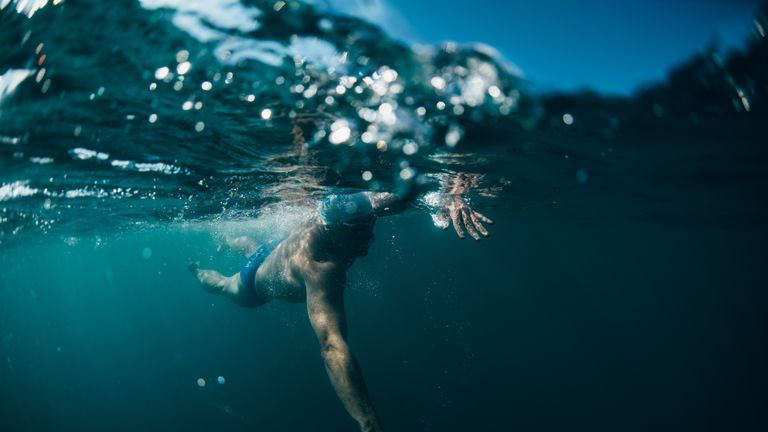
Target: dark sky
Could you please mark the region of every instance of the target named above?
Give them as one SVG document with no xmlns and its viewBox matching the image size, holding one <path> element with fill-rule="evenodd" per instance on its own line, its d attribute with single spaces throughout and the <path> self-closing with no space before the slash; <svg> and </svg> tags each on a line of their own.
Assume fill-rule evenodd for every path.
<svg viewBox="0 0 768 432">
<path fill-rule="evenodd" d="M 761 4 L 761 0 L 651 0 L 641 1 L 595 0 L 330 0 L 338 7 L 380 23 L 393 35 L 411 41 L 434 43 L 446 40 L 462 42 L 483 42 L 496 48 L 509 60 L 518 65 L 540 90 L 590 88 L 605 92 L 628 94 L 640 85 L 663 78 L 670 67 L 681 62 L 715 42 L 726 48 L 741 46 L 752 35 L 754 18 Z"/>
</svg>

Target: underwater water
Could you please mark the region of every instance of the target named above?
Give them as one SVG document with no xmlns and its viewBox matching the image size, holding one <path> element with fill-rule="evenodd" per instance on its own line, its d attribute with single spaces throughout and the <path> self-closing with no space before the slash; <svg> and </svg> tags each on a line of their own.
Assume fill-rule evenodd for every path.
<svg viewBox="0 0 768 432">
<path fill-rule="evenodd" d="M 755 36 L 740 53 L 701 53 L 671 72 L 668 79 L 624 99 L 591 93 L 540 94 L 491 48 L 480 45 L 409 46 L 361 19 L 343 16 L 317 2 L 279 1 L 0 1 L 0 431 L 180 430 L 357 431 L 329 384 L 304 305 L 273 302 L 253 311 L 203 292 L 185 268 L 192 260 L 231 275 L 242 267 L 243 258 L 222 247 L 224 237 L 247 234 L 259 241 L 292 229 L 312 211 L 312 203 L 333 192 L 418 188 L 422 192 L 406 212 L 377 220 L 372 247 L 349 271 L 346 304 L 350 341 L 377 409 L 389 431 L 552 430 L 764 430 L 768 382 L 767 254 L 768 126 L 768 55 L 765 14 L 756 18 Z M 484 241 L 458 240 L 440 208 L 458 180 L 471 207 L 495 220 Z"/>
</svg>

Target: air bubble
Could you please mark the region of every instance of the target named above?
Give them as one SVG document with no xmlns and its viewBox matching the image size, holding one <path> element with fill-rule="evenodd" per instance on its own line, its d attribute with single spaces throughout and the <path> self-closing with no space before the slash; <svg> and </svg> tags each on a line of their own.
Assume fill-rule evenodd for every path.
<svg viewBox="0 0 768 432">
<path fill-rule="evenodd" d="M 156 80 L 161 80 L 165 79 L 168 75 L 170 71 L 171 70 L 167 67 L 161 67 L 156 70 L 154 75 Z"/>
</svg>

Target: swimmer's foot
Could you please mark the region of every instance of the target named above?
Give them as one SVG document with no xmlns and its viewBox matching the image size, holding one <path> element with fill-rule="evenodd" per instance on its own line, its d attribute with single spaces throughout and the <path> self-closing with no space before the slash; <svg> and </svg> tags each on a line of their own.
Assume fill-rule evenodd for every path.
<svg viewBox="0 0 768 432">
<path fill-rule="evenodd" d="M 205 291 L 214 294 L 223 294 L 227 289 L 230 284 L 230 278 L 226 277 L 215 270 L 201 269 L 199 268 L 199 264 L 195 263 L 188 265 L 188 267 L 195 276 Z"/>
<path fill-rule="evenodd" d="M 217 272 L 212 270 L 208 270 L 200 269 L 200 261 L 196 261 L 188 264 L 187 268 L 197 279 L 205 291 L 210 293 L 219 294 L 223 291 L 224 282 L 226 278 Z"/>
<path fill-rule="evenodd" d="M 198 271 L 200 267 L 200 262 L 198 261 L 194 261 L 196 262 L 190 262 L 187 267 L 188 271 L 197 276 L 197 271 Z"/>
</svg>

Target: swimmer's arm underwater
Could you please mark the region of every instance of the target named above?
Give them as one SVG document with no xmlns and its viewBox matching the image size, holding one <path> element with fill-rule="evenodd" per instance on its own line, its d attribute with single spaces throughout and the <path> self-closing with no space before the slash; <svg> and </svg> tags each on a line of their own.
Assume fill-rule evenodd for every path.
<svg viewBox="0 0 768 432">
<path fill-rule="evenodd" d="M 346 321 L 343 301 L 345 272 L 337 272 L 332 269 L 309 273 L 315 275 L 305 281 L 306 286 L 308 315 L 321 347 L 321 352 L 329 378 L 338 396 L 349 413 L 359 424 L 362 432 L 381 432 L 385 430 L 378 418 L 369 397 L 360 368 L 346 341 Z"/>
</svg>

